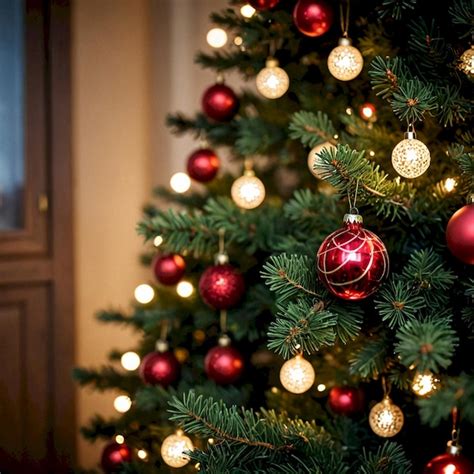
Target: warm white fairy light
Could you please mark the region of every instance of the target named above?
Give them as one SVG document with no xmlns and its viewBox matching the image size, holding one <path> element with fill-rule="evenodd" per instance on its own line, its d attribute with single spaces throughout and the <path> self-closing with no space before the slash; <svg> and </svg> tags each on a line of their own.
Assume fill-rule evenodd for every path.
<svg viewBox="0 0 474 474">
<path fill-rule="evenodd" d="M 116 435 L 115 438 L 115 442 L 118 444 L 123 444 L 125 441 L 125 439 L 123 435 Z"/>
<path fill-rule="evenodd" d="M 292 393 L 299 394 L 303 393 L 310 389 L 314 382 L 315 378 L 315 372 L 310 362 L 305 359 L 299 354 L 294 357 L 283 364 L 280 371 L 280 380 L 285 389 Z"/>
<path fill-rule="evenodd" d="M 115 398 L 113 403 L 114 407 L 119 413 L 123 413 L 127 412 L 130 408 L 132 404 L 131 398 L 126 395 L 120 395 Z"/>
<path fill-rule="evenodd" d="M 256 10 L 249 4 L 244 4 L 240 9 L 240 12 L 244 18 L 250 18 L 255 14 Z"/>
<path fill-rule="evenodd" d="M 212 47 L 217 49 L 223 47 L 227 42 L 227 34 L 224 29 L 218 28 L 213 28 L 208 31 L 208 32 L 206 36 L 207 43 Z"/>
<path fill-rule="evenodd" d="M 135 288 L 134 292 L 134 296 L 137 302 L 141 304 L 147 304 L 151 302 L 154 298 L 155 296 L 155 291 L 151 285 L 147 284 L 140 284 Z"/>
<path fill-rule="evenodd" d="M 276 59 L 271 58 L 267 59 L 265 67 L 259 72 L 256 78 L 256 87 L 260 94 L 269 99 L 276 99 L 282 97 L 287 92 L 289 85 L 289 77 L 285 70 L 279 67 L 279 63 Z"/>
<path fill-rule="evenodd" d="M 168 466 L 177 468 L 182 467 L 188 464 L 190 460 L 189 456 L 185 455 L 183 451 L 190 451 L 194 449 L 193 443 L 190 438 L 184 435 L 182 431 L 179 431 L 175 434 L 170 435 L 164 439 L 161 448 L 161 455 L 164 461 Z"/>
<path fill-rule="evenodd" d="M 453 191 L 457 185 L 457 181 L 453 178 L 447 178 L 444 182 L 444 188 L 447 193 L 448 191 L 448 193 Z"/>
<path fill-rule="evenodd" d="M 129 351 L 124 353 L 121 357 L 121 364 L 124 369 L 129 371 L 133 371 L 137 369 L 140 365 L 141 360 L 138 354 L 132 351 Z"/>
<path fill-rule="evenodd" d="M 243 38 L 239 36 L 236 36 L 233 41 L 236 46 L 241 46 L 243 43 Z"/>
<path fill-rule="evenodd" d="M 370 156 L 373 157 L 375 156 L 375 152 L 372 150 L 370 150 L 369 153 Z"/>
<path fill-rule="evenodd" d="M 439 380 L 432 372 L 426 371 L 428 372 L 417 372 L 414 377 L 412 383 L 411 388 L 415 394 L 421 397 L 428 397 L 434 393 L 439 387 Z"/>
<path fill-rule="evenodd" d="M 321 383 L 317 385 L 317 390 L 320 392 L 324 392 L 326 389 L 326 385 Z"/>
<path fill-rule="evenodd" d="M 362 70 L 364 61 L 362 56 L 359 50 L 351 45 L 349 38 L 341 38 L 337 47 L 333 49 L 329 55 L 327 60 L 329 72 L 337 79 L 343 81 L 351 80 L 358 76 Z"/>
<path fill-rule="evenodd" d="M 431 158 L 429 150 L 424 143 L 416 139 L 416 134 L 413 132 L 407 132 L 405 135 L 406 138 L 398 143 L 392 151 L 392 164 L 395 170 L 400 176 L 411 179 L 421 176 L 429 167 Z"/>
<path fill-rule="evenodd" d="M 189 189 L 191 185 L 191 180 L 189 176 L 185 173 L 181 172 L 177 172 L 171 177 L 170 181 L 170 185 L 173 190 L 178 193 L 184 193 L 189 190 Z"/>
<path fill-rule="evenodd" d="M 238 206 L 244 209 L 253 209 L 259 206 L 264 201 L 265 195 L 265 188 L 262 181 L 254 175 L 253 170 L 247 170 L 244 175 L 235 180 L 231 188 L 231 197 Z"/>
<path fill-rule="evenodd" d="M 138 458 L 142 460 L 146 460 L 148 457 L 148 452 L 143 449 L 139 449 L 137 452 L 137 454 Z"/>
<path fill-rule="evenodd" d="M 348 115 L 352 115 L 353 110 L 352 109 L 351 107 L 347 107 L 346 110 L 346 114 Z"/>
<path fill-rule="evenodd" d="M 164 240 L 162 236 L 160 235 L 159 235 L 155 237 L 153 241 L 153 245 L 156 247 L 158 247 L 162 244 Z"/>
<path fill-rule="evenodd" d="M 176 289 L 178 295 L 184 298 L 188 298 L 189 297 L 193 294 L 194 290 L 194 289 L 193 285 L 189 282 L 184 280 L 178 283 Z"/>
</svg>

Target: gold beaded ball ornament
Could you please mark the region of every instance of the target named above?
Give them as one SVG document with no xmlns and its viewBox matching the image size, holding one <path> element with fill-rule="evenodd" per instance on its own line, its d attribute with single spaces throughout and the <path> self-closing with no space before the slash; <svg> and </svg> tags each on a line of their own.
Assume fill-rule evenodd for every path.
<svg viewBox="0 0 474 474">
<path fill-rule="evenodd" d="M 393 437 L 401 431 L 404 423 L 404 416 L 402 410 L 392 402 L 392 401 L 387 394 L 383 400 L 375 405 L 371 410 L 369 416 L 369 423 L 372 430 L 378 436 L 385 438 Z"/>
<path fill-rule="evenodd" d="M 290 392 L 296 394 L 300 394 L 309 390 L 314 383 L 315 379 L 315 372 L 312 364 L 303 357 L 301 353 L 294 357 L 283 364 L 280 371 L 280 380 L 284 388 Z"/>
<path fill-rule="evenodd" d="M 336 148 L 332 143 L 328 142 L 323 143 L 319 144 L 312 148 L 308 155 L 307 161 L 308 167 L 310 171 L 315 177 L 319 179 L 323 179 L 322 174 L 322 169 L 320 168 L 322 161 L 318 154 L 324 149 L 328 149 Z"/>
<path fill-rule="evenodd" d="M 255 176 L 255 172 L 251 169 L 251 165 L 247 165 L 243 175 L 233 182 L 231 189 L 231 196 L 233 200 L 240 208 L 249 210 L 258 207 L 265 200 L 265 188 L 263 182 Z"/>
<path fill-rule="evenodd" d="M 327 63 L 329 71 L 336 79 L 343 81 L 348 81 L 357 77 L 362 70 L 364 62 L 362 55 L 359 50 L 351 45 L 351 39 L 344 37 L 340 39 L 337 47 L 333 49 L 329 55 Z"/>
<path fill-rule="evenodd" d="M 260 94 L 266 98 L 271 99 L 276 99 L 282 97 L 287 91 L 289 87 L 289 77 L 285 70 L 279 67 L 279 64 L 277 60 L 273 58 L 268 58 L 266 62 L 266 66 L 259 72 L 256 78 L 256 87 Z"/>
<path fill-rule="evenodd" d="M 470 45 L 472 46 L 462 54 L 460 58 L 460 63 L 459 68 L 467 75 L 471 78 L 474 78 L 474 45 Z"/>
<path fill-rule="evenodd" d="M 161 446 L 161 455 L 164 461 L 168 466 L 176 468 L 183 467 L 188 464 L 190 460 L 189 456 L 185 455 L 183 451 L 190 451 L 194 449 L 193 443 L 189 437 L 185 436 L 181 430 L 179 430 L 175 433 L 165 438 Z"/>
<path fill-rule="evenodd" d="M 392 164 L 396 172 L 402 177 L 412 179 L 421 176 L 429 168 L 431 159 L 429 150 L 424 143 L 416 139 L 416 134 L 414 130 L 405 133 L 405 138 L 396 145 L 392 152 Z"/>
</svg>

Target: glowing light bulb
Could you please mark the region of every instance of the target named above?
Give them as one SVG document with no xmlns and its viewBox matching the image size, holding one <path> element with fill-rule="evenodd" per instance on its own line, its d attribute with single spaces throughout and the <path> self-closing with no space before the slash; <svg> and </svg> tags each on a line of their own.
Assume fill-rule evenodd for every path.
<svg viewBox="0 0 474 474">
<path fill-rule="evenodd" d="M 351 45 L 351 42 L 349 38 L 341 38 L 337 47 L 332 50 L 328 57 L 328 68 L 330 73 L 337 79 L 343 81 L 351 80 L 358 76 L 362 70 L 364 62 L 361 54 L 359 50 Z"/>
<path fill-rule="evenodd" d="M 347 107 L 346 110 L 346 114 L 348 115 L 352 115 L 352 109 L 351 107 Z"/>
<path fill-rule="evenodd" d="M 219 28 L 212 28 L 212 29 L 208 31 L 206 38 L 207 42 L 211 47 L 216 48 L 220 48 L 224 46 L 227 42 L 227 34 L 223 29 Z"/>
<path fill-rule="evenodd" d="M 114 407 L 119 413 L 123 413 L 127 412 L 130 408 L 132 404 L 131 398 L 126 395 L 121 395 L 116 397 L 113 403 Z"/>
<path fill-rule="evenodd" d="M 161 455 L 164 461 L 168 466 L 177 468 L 182 467 L 188 464 L 190 460 L 189 456 L 185 455 L 183 451 L 190 451 L 194 449 L 191 439 L 179 431 L 175 434 L 170 435 L 164 439 L 161 448 Z"/>
<path fill-rule="evenodd" d="M 236 46 L 241 46 L 243 44 L 243 40 L 242 37 L 238 36 L 236 36 L 233 41 Z"/>
<path fill-rule="evenodd" d="M 432 395 L 439 387 L 439 380 L 431 372 L 428 371 L 424 372 L 417 372 L 414 377 L 412 383 L 411 388 L 415 394 L 421 397 L 428 397 Z"/>
<path fill-rule="evenodd" d="M 119 444 L 123 444 L 125 441 L 125 439 L 123 435 L 116 435 L 115 438 L 116 443 Z"/>
<path fill-rule="evenodd" d="M 321 158 L 317 155 L 324 149 L 337 148 L 329 142 L 324 142 L 324 143 L 317 145 L 313 148 L 311 150 L 308 155 L 307 162 L 308 167 L 310 171 L 315 177 L 319 179 L 323 179 L 323 169 L 321 168 L 322 162 Z"/>
<path fill-rule="evenodd" d="M 283 69 L 278 66 L 278 61 L 272 58 L 266 60 L 266 66 L 258 74 L 256 78 L 256 87 L 260 94 L 269 99 L 276 99 L 282 97 L 288 89 L 289 85 L 289 76 Z"/>
<path fill-rule="evenodd" d="M 154 298 L 155 296 L 155 292 L 153 288 L 148 284 L 140 284 L 135 288 L 134 292 L 134 296 L 137 302 L 141 304 L 147 304 L 151 302 Z"/>
<path fill-rule="evenodd" d="M 255 176 L 253 171 L 247 170 L 244 175 L 240 177 L 232 184 L 231 191 L 231 197 L 238 206 L 244 209 L 253 209 L 259 206 L 264 201 L 265 195 L 265 188 L 261 180 Z"/>
<path fill-rule="evenodd" d="M 183 280 L 178 283 L 176 289 L 178 295 L 184 298 L 188 298 L 192 295 L 194 291 L 194 287 L 193 286 L 190 282 L 186 281 Z"/>
<path fill-rule="evenodd" d="M 376 117 L 376 110 L 375 106 L 371 103 L 365 103 L 360 107 L 359 111 L 361 118 L 367 121 L 374 121 Z"/>
<path fill-rule="evenodd" d="M 453 178 L 447 178 L 444 182 L 444 188 L 447 193 L 452 192 L 457 185 L 457 181 Z"/>
<path fill-rule="evenodd" d="M 256 10 L 249 4 L 244 4 L 240 9 L 240 12 L 244 18 L 250 18 L 255 14 Z"/>
<path fill-rule="evenodd" d="M 164 240 L 162 236 L 160 235 L 159 235 L 155 237 L 153 241 L 153 245 L 156 247 L 158 247 L 162 244 Z"/>
<path fill-rule="evenodd" d="M 371 410 L 369 416 L 369 423 L 371 428 L 378 436 L 386 438 L 388 437 L 392 437 L 399 433 L 403 426 L 404 422 L 404 416 L 402 411 L 398 406 L 394 404 L 387 395 L 383 400 L 375 405 Z"/>
<path fill-rule="evenodd" d="M 318 384 L 317 389 L 320 392 L 324 392 L 326 389 L 326 385 L 324 384 Z"/>
<path fill-rule="evenodd" d="M 184 193 L 189 190 L 189 189 L 191 185 L 191 180 L 189 176 L 185 173 L 181 172 L 177 172 L 171 177 L 170 181 L 170 185 L 173 190 L 178 193 Z"/>
<path fill-rule="evenodd" d="M 285 389 L 292 393 L 299 394 L 303 393 L 310 389 L 314 382 L 315 378 L 315 372 L 310 362 L 309 362 L 300 355 L 297 355 L 283 364 L 280 371 L 280 380 Z"/>
<path fill-rule="evenodd" d="M 427 170 L 430 165 L 430 152 L 424 143 L 416 139 L 416 134 L 413 132 L 407 132 L 405 135 L 406 138 L 398 143 L 392 151 L 392 164 L 396 172 L 401 176 L 407 178 L 416 178 L 422 175 Z"/>
<path fill-rule="evenodd" d="M 148 452 L 143 449 L 139 449 L 137 452 L 137 456 L 142 460 L 146 460 L 148 457 Z"/>
<path fill-rule="evenodd" d="M 129 371 L 133 371 L 137 369 L 139 366 L 141 361 L 139 355 L 132 351 L 131 351 L 124 353 L 121 357 L 121 364 L 124 369 Z"/>
</svg>

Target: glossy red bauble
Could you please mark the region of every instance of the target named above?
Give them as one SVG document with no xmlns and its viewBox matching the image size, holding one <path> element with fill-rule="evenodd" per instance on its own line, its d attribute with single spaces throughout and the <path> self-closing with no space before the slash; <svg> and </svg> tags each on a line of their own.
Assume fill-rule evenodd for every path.
<svg viewBox="0 0 474 474">
<path fill-rule="evenodd" d="M 278 4 L 280 0 L 249 0 L 249 4 L 255 9 L 260 11 L 273 8 Z"/>
<path fill-rule="evenodd" d="M 389 272 L 389 260 L 387 251 L 384 244 L 378 236 L 363 228 L 361 215 L 353 214 L 347 214 L 344 218 L 344 227 L 330 234 L 322 243 L 317 253 L 317 266 L 319 277 L 332 294 L 346 300 L 362 300 L 375 292 Z"/>
<path fill-rule="evenodd" d="M 208 149 L 198 149 L 189 156 L 187 164 L 187 171 L 189 176 L 196 181 L 203 183 L 211 181 L 216 175 L 219 169 L 219 159 L 213 150 Z"/>
<path fill-rule="evenodd" d="M 239 101 L 236 95 L 232 89 L 224 84 L 217 83 L 206 90 L 202 98 L 202 107 L 204 112 L 208 117 L 217 121 L 228 121 L 232 119 L 238 111 L 239 105 Z"/>
<path fill-rule="evenodd" d="M 332 411 L 337 414 L 349 416 L 360 412 L 363 410 L 364 398 L 364 394 L 362 390 L 354 387 L 342 386 L 344 387 L 333 387 L 329 393 L 328 403 Z"/>
<path fill-rule="evenodd" d="M 162 285 L 175 285 L 180 281 L 185 272 L 186 266 L 185 261 L 181 255 L 177 254 L 170 254 L 157 257 L 153 264 L 153 270 L 156 278 Z"/>
<path fill-rule="evenodd" d="M 115 442 L 112 442 L 106 445 L 102 453 L 101 460 L 101 466 L 103 470 L 107 473 L 113 473 L 119 471 L 121 468 L 123 463 L 131 462 L 132 458 L 132 453 L 130 448 L 124 443 L 120 444 Z"/>
<path fill-rule="evenodd" d="M 471 203 L 456 211 L 450 219 L 447 226 L 446 233 L 447 246 L 451 252 L 456 258 L 465 263 L 470 265 L 474 265 L 474 203 Z"/>
<path fill-rule="evenodd" d="M 221 265 L 215 265 L 206 269 L 202 275 L 199 282 L 199 291 L 202 298 L 206 304 L 216 309 L 227 309 L 233 307 L 239 302 L 243 295 L 245 290 L 245 285 L 244 280 L 240 272 L 230 264 L 225 264 Z"/>
<path fill-rule="evenodd" d="M 153 352 L 146 355 L 142 361 L 139 370 L 140 375 L 142 379 L 146 384 L 155 385 L 160 385 L 166 387 L 176 381 L 180 373 L 180 365 L 173 352 L 169 351 L 164 352 Z"/>
<path fill-rule="evenodd" d="M 299 0 L 296 4 L 293 11 L 293 16 L 294 22 L 299 31 L 304 34 L 311 37 L 317 37 L 326 33 L 331 27 L 333 20 L 333 12 L 331 6 L 323 0 Z"/>
<path fill-rule="evenodd" d="M 474 471 L 474 465 L 470 460 L 461 454 L 454 455 L 449 453 L 445 453 L 434 458 L 425 466 L 424 474 L 472 474 Z"/>
<path fill-rule="evenodd" d="M 204 365 L 206 374 L 209 378 L 219 384 L 230 384 L 236 382 L 243 372 L 244 366 L 244 362 L 240 353 L 234 348 L 230 346 L 223 347 L 217 346 L 211 349 L 210 349 L 205 358 Z"/>
</svg>

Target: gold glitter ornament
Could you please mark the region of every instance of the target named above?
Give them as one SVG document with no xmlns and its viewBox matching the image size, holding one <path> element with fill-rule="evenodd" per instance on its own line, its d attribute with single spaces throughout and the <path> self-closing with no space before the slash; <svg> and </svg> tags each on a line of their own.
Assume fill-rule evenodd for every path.
<svg viewBox="0 0 474 474">
<path fill-rule="evenodd" d="M 471 78 L 474 78 L 474 45 L 470 45 L 472 46 L 462 54 L 460 58 L 460 62 L 459 67 L 465 74 Z"/>
<path fill-rule="evenodd" d="M 185 436 L 181 430 L 179 430 L 175 433 L 165 438 L 161 446 L 161 455 L 163 460 L 168 466 L 176 468 L 183 467 L 188 464 L 190 460 L 189 456 L 182 453 L 185 451 L 190 451 L 194 449 L 193 443 L 189 437 Z"/>
<path fill-rule="evenodd" d="M 429 168 L 431 159 L 429 150 L 424 143 L 416 139 L 416 134 L 412 126 L 405 134 L 405 138 L 396 145 L 392 152 L 392 164 L 396 172 L 402 177 L 412 179 L 421 176 Z"/>
<path fill-rule="evenodd" d="M 277 60 L 273 58 L 268 58 L 265 67 L 258 74 L 256 78 L 256 87 L 260 94 L 266 98 L 271 99 L 276 99 L 282 97 L 287 91 L 289 87 L 289 77 L 285 70 L 279 67 L 279 64 Z"/>
<path fill-rule="evenodd" d="M 388 395 L 386 395 L 381 402 L 377 403 L 371 410 L 369 416 L 369 423 L 372 430 L 378 436 L 385 438 L 393 437 L 401 431 L 404 423 L 404 416 L 402 410 L 396 405 L 392 401 Z"/>
<path fill-rule="evenodd" d="M 280 371 L 280 380 L 284 388 L 290 392 L 296 394 L 300 394 L 305 392 L 311 388 L 315 380 L 315 372 L 312 364 L 308 361 L 300 354 L 299 354 L 294 357 L 283 364 Z"/>
<path fill-rule="evenodd" d="M 322 174 L 323 170 L 320 167 L 322 162 L 318 154 L 324 149 L 330 150 L 332 148 L 337 148 L 333 144 L 327 141 L 323 143 L 319 144 L 312 148 L 308 155 L 307 162 L 308 167 L 310 171 L 315 177 L 319 179 L 323 179 Z"/>
<path fill-rule="evenodd" d="M 351 39 L 344 37 L 340 39 L 337 47 L 333 49 L 329 55 L 327 62 L 329 71 L 336 79 L 343 81 L 348 81 L 353 79 L 359 75 L 362 70 L 364 62 L 362 55 L 359 50 L 351 45 Z"/>
</svg>

